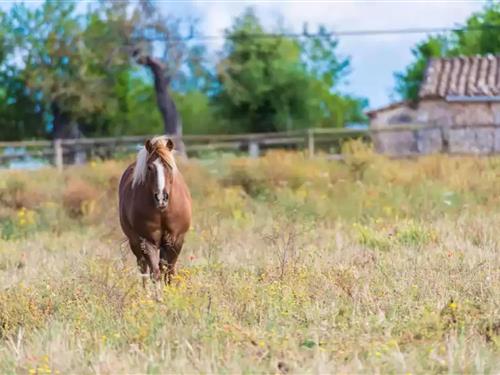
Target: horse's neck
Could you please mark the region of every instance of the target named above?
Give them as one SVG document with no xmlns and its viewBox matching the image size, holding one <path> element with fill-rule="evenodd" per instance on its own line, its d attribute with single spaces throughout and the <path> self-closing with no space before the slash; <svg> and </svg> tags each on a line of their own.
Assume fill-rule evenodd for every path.
<svg viewBox="0 0 500 375">
<path fill-rule="evenodd" d="M 187 196 L 187 191 L 188 189 L 184 179 L 182 175 L 179 171 L 176 171 L 173 177 L 170 195 L 173 201 L 174 200 L 179 200 L 181 203 Z"/>
<path fill-rule="evenodd" d="M 181 191 L 185 188 L 186 184 L 185 185 L 185 181 L 181 173 L 177 170 L 174 174 L 173 176 L 172 185 L 172 189 L 176 188 L 176 190 Z"/>
</svg>

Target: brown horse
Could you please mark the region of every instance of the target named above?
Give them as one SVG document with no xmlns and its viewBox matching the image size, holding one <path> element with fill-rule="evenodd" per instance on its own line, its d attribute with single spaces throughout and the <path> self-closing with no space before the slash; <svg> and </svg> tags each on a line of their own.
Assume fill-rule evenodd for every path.
<svg viewBox="0 0 500 375">
<path fill-rule="evenodd" d="M 165 282 L 170 283 L 172 277 L 175 273 L 175 265 L 182 248 L 184 241 L 185 233 L 189 230 L 191 221 L 191 195 L 182 175 L 177 168 L 173 153 L 173 141 L 165 137 L 156 137 L 145 142 L 145 146 L 139 151 L 136 161 L 127 167 L 121 178 L 119 188 L 119 210 L 121 227 L 128 239 L 130 247 L 136 257 L 141 273 L 145 276 L 149 270 L 150 275 L 154 281 L 158 281 L 163 273 Z"/>
</svg>

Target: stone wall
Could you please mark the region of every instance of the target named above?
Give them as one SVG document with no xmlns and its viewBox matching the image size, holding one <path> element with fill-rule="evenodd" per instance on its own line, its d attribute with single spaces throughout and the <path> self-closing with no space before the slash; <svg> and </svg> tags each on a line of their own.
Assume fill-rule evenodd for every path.
<svg viewBox="0 0 500 375">
<path fill-rule="evenodd" d="M 433 128 L 435 129 L 407 130 L 386 130 L 372 133 L 372 138 L 376 151 L 388 155 L 394 155 L 407 156 L 421 154 L 428 154 L 441 152 L 443 149 L 442 130 Z"/>
<path fill-rule="evenodd" d="M 466 154 L 483 154 L 500 153 L 500 127 L 495 127 L 482 127 L 478 128 L 470 127 L 458 129 L 451 129 L 449 135 L 449 153 Z"/>
<path fill-rule="evenodd" d="M 402 131 L 397 130 L 393 131 L 385 131 L 382 133 L 372 133 L 372 141 L 377 152 L 388 155 L 411 155 L 417 153 L 417 146 L 413 132 L 414 131 Z"/>
<path fill-rule="evenodd" d="M 479 154 L 500 153 L 500 103 L 450 103 L 443 100 L 422 100 L 416 109 L 404 104 L 376 112 L 371 115 L 370 125 L 373 131 L 372 137 L 376 150 L 384 154 L 395 155 L 429 154 L 444 151 L 461 154 Z M 390 130 L 392 126 L 410 125 L 408 124 L 420 124 L 431 127 L 412 131 Z"/>
</svg>

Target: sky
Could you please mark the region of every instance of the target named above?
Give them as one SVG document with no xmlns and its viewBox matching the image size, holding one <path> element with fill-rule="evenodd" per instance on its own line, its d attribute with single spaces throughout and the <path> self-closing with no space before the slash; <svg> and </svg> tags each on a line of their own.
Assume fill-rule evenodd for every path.
<svg viewBox="0 0 500 375">
<path fill-rule="evenodd" d="M 481 9 L 486 2 L 480 0 L 458 1 L 354 1 L 301 1 L 157 1 L 158 5 L 166 12 L 183 17 L 199 18 L 199 33 L 211 35 L 222 33 L 224 29 L 231 25 L 233 18 L 242 13 L 246 7 L 253 6 L 265 26 L 271 29 L 281 20 L 289 30 L 301 33 L 303 25 L 307 21 L 309 31 L 314 32 L 319 24 L 323 24 L 333 31 L 355 30 L 392 29 L 446 27 L 452 27 L 463 23 L 470 14 Z M 369 99 L 370 108 L 377 108 L 393 101 L 391 97 L 395 84 L 394 73 L 403 70 L 412 61 L 411 48 L 419 41 L 425 38 L 426 34 L 397 34 L 399 35 L 343 36 L 339 39 L 339 53 L 344 56 L 350 56 L 352 71 L 343 89 L 349 93 Z M 220 49 L 222 41 L 216 40 L 208 43 L 211 50 Z"/>
<path fill-rule="evenodd" d="M 486 0 L 401 0 L 397 1 L 393 0 L 322 0 L 283 1 L 189 0 L 156 0 L 155 2 L 164 13 L 185 19 L 199 19 L 198 32 L 205 35 L 218 35 L 231 25 L 234 18 L 239 15 L 249 6 L 253 7 L 266 28 L 273 29 L 280 22 L 291 32 L 301 32 L 306 22 L 310 32 L 314 32 L 321 23 L 331 31 L 453 27 L 464 23 L 467 17 L 484 6 Z M 411 48 L 419 41 L 425 38 L 427 34 L 398 34 L 396 35 L 344 36 L 339 38 L 338 53 L 351 58 L 351 73 L 342 88 L 344 92 L 367 98 L 371 109 L 381 107 L 395 100 L 393 96 L 395 82 L 394 73 L 403 70 L 412 61 Z M 208 50 L 214 53 L 221 48 L 223 40 L 219 39 L 207 42 Z M 12 5 L 12 1 L 0 0 L 0 8 L 6 9 Z M 97 0 L 79 0 L 83 10 L 87 3 Z M 24 1 L 36 7 L 40 0 Z"/>
</svg>

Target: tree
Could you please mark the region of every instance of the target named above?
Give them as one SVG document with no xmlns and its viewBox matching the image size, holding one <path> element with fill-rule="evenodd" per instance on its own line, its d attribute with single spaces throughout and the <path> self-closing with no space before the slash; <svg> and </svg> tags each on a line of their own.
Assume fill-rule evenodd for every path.
<svg viewBox="0 0 500 375">
<path fill-rule="evenodd" d="M 165 133 L 174 135 L 182 133 L 182 127 L 176 107 L 169 91 L 169 87 L 173 77 L 179 69 L 185 52 L 185 47 L 178 32 L 180 20 L 169 16 L 163 16 L 160 10 L 151 1 L 140 0 L 140 6 L 134 10 L 131 32 L 128 37 L 129 50 L 137 63 L 146 67 L 152 74 L 156 96 L 157 105 L 164 123 Z M 161 57 L 154 56 L 155 47 L 160 51 Z M 157 41 L 156 45 L 148 40 L 150 36 Z"/>
<path fill-rule="evenodd" d="M 217 90 L 218 86 L 217 78 L 214 73 L 213 68 L 213 63 L 210 62 L 207 57 L 207 50 L 206 46 L 198 44 L 192 44 L 188 42 L 183 66 L 178 71 L 175 77 L 172 81 L 171 87 L 174 92 L 183 93 L 199 92 L 209 96 L 213 94 Z"/>
<path fill-rule="evenodd" d="M 0 133 L 0 139 L 7 140 L 17 140 L 25 138 L 42 137 L 45 135 L 45 129 L 40 125 L 42 122 L 42 112 L 40 107 L 36 100 L 29 95 L 23 81 L 19 77 L 19 67 L 15 64 L 11 58 L 15 50 L 15 43 L 10 29 L 7 15 L 2 11 L 0 11 L 0 116 L 1 120 Z"/>
<path fill-rule="evenodd" d="M 297 91 L 296 87 L 300 86 L 303 78 L 300 60 L 300 47 L 297 42 L 283 38 L 267 38 L 263 29 L 252 9 L 248 9 L 241 17 L 237 18 L 232 28 L 226 32 L 226 41 L 224 49 L 225 57 L 218 63 L 217 70 L 220 89 L 216 96 L 216 103 L 220 110 L 220 115 L 234 124 L 237 128 L 254 131 L 274 131 L 285 124 L 291 116 L 298 117 L 302 104 L 300 98 L 296 96 Z"/>
<path fill-rule="evenodd" d="M 344 82 L 350 72 L 350 62 L 349 58 L 339 56 L 336 52 L 338 45 L 338 40 L 333 37 L 324 26 L 320 26 L 317 35 L 304 39 L 301 45 L 302 56 L 311 85 L 311 90 L 307 92 L 309 101 L 313 101 L 310 121 L 318 127 L 338 127 L 350 122 L 366 122 L 366 118 L 363 112 L 368 105 L 368 100 L 341 93 L 338 89 L 339 85 Z"/>
<path fill-rule="evenodd" d="M 186 55 L 187 48 L 179 33 L 180 20 L 174 17 L 162 14 L 152 1 L 146 0 L 141 0 L 135 5 L 128 1 L 119 2 L 107 1 L 102 2 L 100 11 L 101 17 L 113 30 L 112 34 L 118 34 L 122 36 L 121 45 L 123 49 L 127 51 L 129 57 L 138 64 L 147 68 L 151 74 L 156 98 L 156 103 L 164 125 L 165 134 L 182 135 L 182 123 L 174 101 L 169 90 L 172 82 L 179 71 Z M 182 152 L 184 148 L 181 141 L 177 146 L 178 150 Z"/>
<path fill-rule="evenodd" d="M 347 98 L 336 90 L 337 85 L 348 72 L 349 59 L 339 59 L 335 52 L 337 42 L 325 34 L 323 38 L 312 39 L 303 43 L 291 38 L 268 34 L 263 28 L 253 10 L 249 8 L 235 20 L 234 25 L 226 33 L 226 41 L 222 57 L 217 66 L 218 78 L 220 85 L 215 97 L 215 103 L 219 109 L 219 115 L 228 119 L 231 125 L 231 131 L 247 131 L 262 132 L 297 129 L 312 126 L 343 126 L 351 117 L 354 102 L 363 104 L 354 98 Z M 349 106 L 349 111 L 344 111 Z"/>
<path fill-rule="evenodd" d="M 31 98 L 36 98 L 46 113 L 50 113 L 52 117 L 49 130 L 54 138 L 79 136 L 78 121 L 85 122 L 86 117 L 97 111 L 102 111 L 102 104 L 107 96 L 109 87 L 106 76 L 96 67 L 99 63 L 94 52 L 84 43 L 82 16 L 76 14 L 74 2 L 57 2 L 47 1 L 33 11 L 22 4 L 17 4 L 12 7 L 9 19 L 17 50 L 22 52 L 21 58 L 23 67 L 18 74 Z"/>
<path fill-rule="evenodd" d="M 47 0 L 35 8 L 15 3 L 6 15 L 0 11 L 0 116 L 2 120 L 1 136 L 5 139 L 17 139 L 27 137 L 62 137 L 160 133 L 181 134 L 181 115 L 186 121 L 185 129 L 187 133 L 266 131 L 304 128 L 310 126 L 343 126 L 346 122 L 362 120 L 363 100 L 339 92 L 339 85 L 349 72 L 349 59 L 337 55 L 337 41 L 323 29 L 321 37 L 302 40 L 274 36 L 266 32 L 253 12 L 248 9 L 227 32 L 222 58 L 216 65 L 209 61 L 205 47 L 183 39 L 179 32 L 181 20 L 160 13 L 150 0 L 103 1 L 88 4 L 86 12 L 76 12 L 76 1 L 59 2 Z"/>
<path fill-rule="evenodd" d="M 455 55 L 460 54 L 466 55 L 485 54 L 495 54 L 500 52 L 500 35 L 499 31 L 500 23 L 500 3 L 496 2 L 489 2 L 482 10 L 471 15 L 466 22 L 465 28 L 454 33 L 456 42 L 456 47 L 450 51 Z"/>
</svg>

